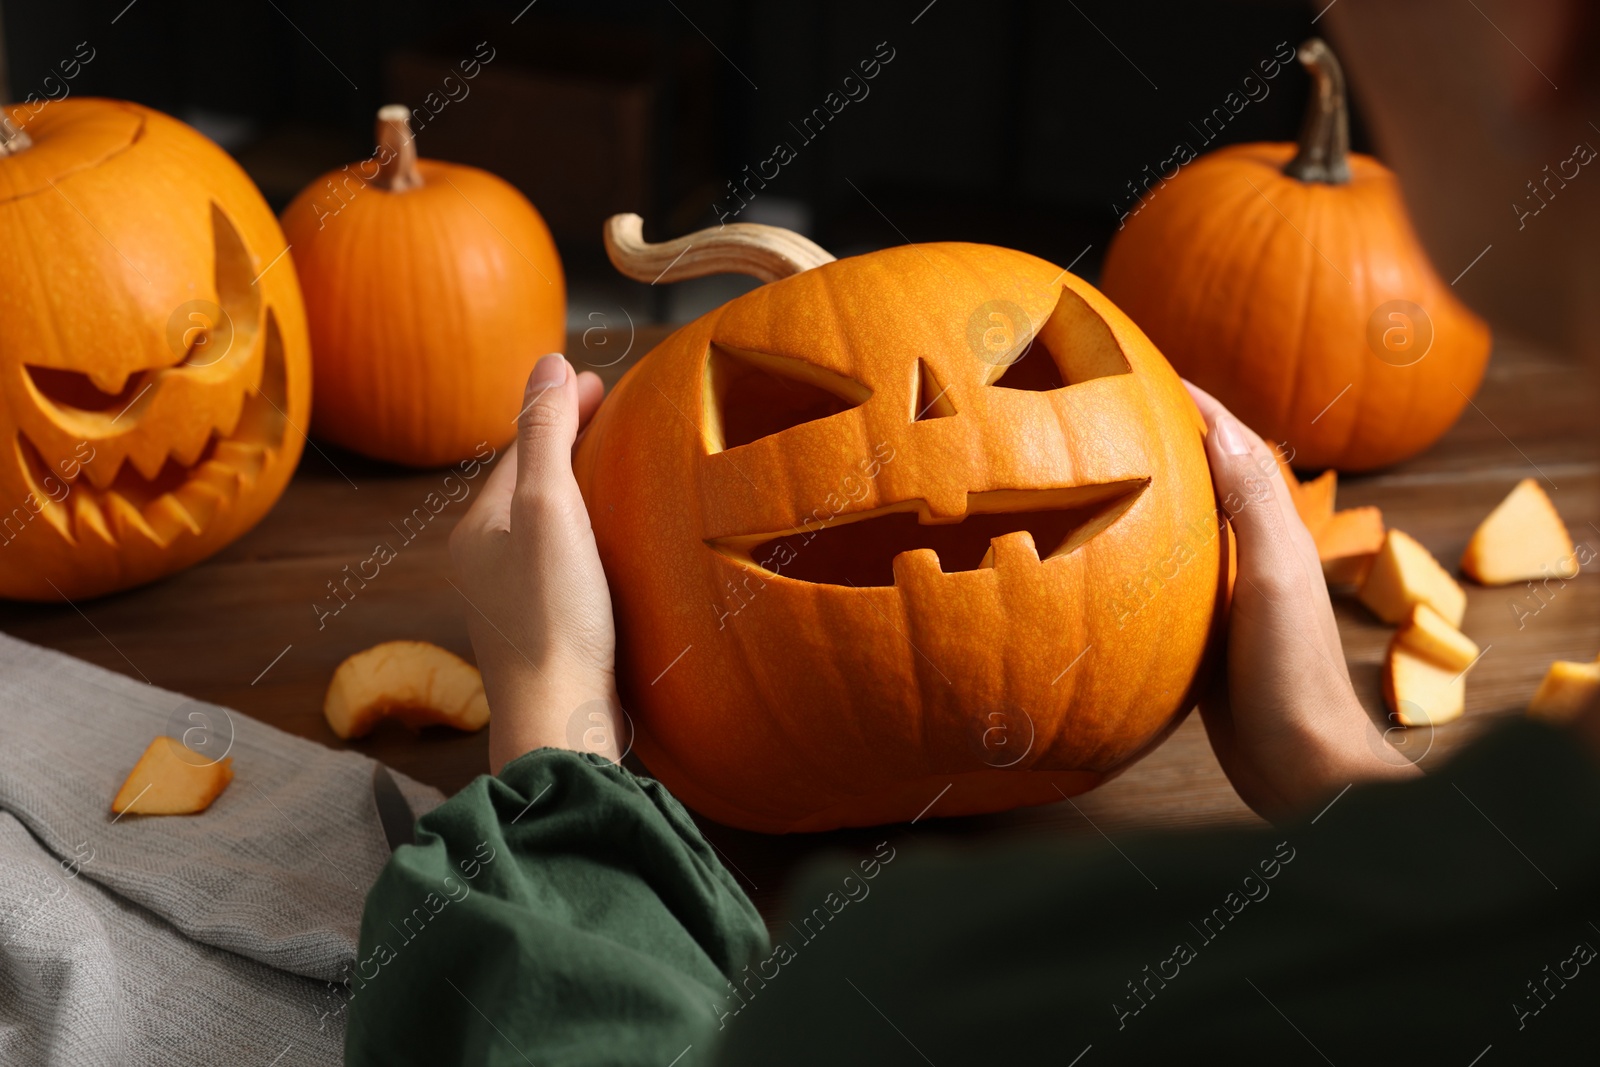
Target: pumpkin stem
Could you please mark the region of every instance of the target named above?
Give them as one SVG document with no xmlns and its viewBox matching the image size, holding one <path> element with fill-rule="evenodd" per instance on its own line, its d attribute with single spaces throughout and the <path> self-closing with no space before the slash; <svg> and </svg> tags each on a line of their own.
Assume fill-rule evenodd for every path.
<svg viewBox="0 0 1600 1067">
<path fill-rule="evenodd" d="M 14 125 L 9 116 L 0 112 L 0 159 L 27 149 L 32 146 L 32 141 L 25 131 Z"/>
<path fill-rule="evenodd" d="M 409 123 L 410 113 L 403 104 L 391 104 L 380 108 L 377 114 L 376 137 L 378 148 L 376 158 L 378 173 L 371 183 L 388 192 L 400 192 L 423 186 L 423 181 L 417 166 L 418 156 Z"/>
<path fill-rule="evenodd" d="M 737 223 L 708 228 L 663 243 L 647 243 L 642 236 L 643 221 L 640 215 L 629 213 L 610 216 L 603 229 L 604 243 L 612 264 L 625 276 L 652 284 L 665 280 L 680 281 L 716 274 L 742 273 L 769 283 L 835 260 L 834 256 L 807 238 L 788 230 L 763 224 Z"/>
<path fill-rule="evenodd" d="M 1342 184 L 1351 180 L 1348 163 L 1349 131 L 1345 81 L 1342 69 L 1331 48 L 1319 38 L 1310 38 L 1299 47 L 1297 57 L 1313 78 L 1313 91 L 1302 126 L 1297 153 L 1283 169 L 1284 174 L 1302 181 Z"/>
</svg>

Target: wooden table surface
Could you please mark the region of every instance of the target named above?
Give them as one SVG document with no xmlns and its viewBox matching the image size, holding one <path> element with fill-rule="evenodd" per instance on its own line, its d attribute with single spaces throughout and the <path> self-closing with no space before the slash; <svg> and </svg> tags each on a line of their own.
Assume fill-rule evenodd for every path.
<svg viewBox="0 0 1600 1067">
<path fill-rule="evenodd" d="M 247 713 L 292 733 L 341 748 L 321 716 L 322 695 L 335 666 L 347 655 L 385 639 L 424 638 L 471 658 L 463 600 L 448 581 L 447 534 L 467 505 L 451 504 L 338 614 L 319 623 L 316 611 L 344 566 L 361 560 L 440 483 L 445 473 L 399 470 L 321 445 L 309 447 L 284 497 L 254 531 L 197 567 L 145 588 L 74 605 L 0 604 L 0 628 L 17 637 L 57 649 L 135 678 Z M 1476 401 L 1439 445 L 1404 466 L 1341 484 L 1340 505 L 1378 504 L 1389 523 L 1414 535 L 1451 568 L 1478 521 L 1524 476 L 1540 478 L 1577 540 L 1600 549 L 1600 485 L 1594 391 L 1571 360 L 1502 342 Z M 778 913 L 789 876 L 798 863 L 824 850 L 916 838 L 974 839 L 1001 831 L 1094 836 L 1139 828 L 1251 823 L 1256 819 L 1238 800 L 1210 752 L 1198 716 L 1191 716 L 1164 745 L 1112 783 L 1075 801 L 1000 815 L 822 835 L 772 837 L 701 824 L 766 916 Z M 1489 589 L 1469 585 L 1465 629 L 1486 651 L 1468 679 L 1466 718 L 1434 731 L 1412 731 L 1405 745 L 1412 757 L 1434 765 L 1498 717 L 1520 714 L 1552 659 L 1592 659 L 1600 649 L 1600 583 L 1588 572 L 1540 601 L 1524 587 Z M 487 732 L 463 736 L 442 728 L 415 733 L 387 724 L 352 746 L 450 793 L 486 769 Z M 1355 686 L 1369 709 L 1381 721 L 1380 662 L 1391 631 L 1346 595 L 1335 602 Z M 610 383 L 668 331 L 640 328 L 626 359 L 616 362 L 630 338 L 593 332 L 570 337 L 569 355 L 579 367 L 592 366 Z"/>
</svg>

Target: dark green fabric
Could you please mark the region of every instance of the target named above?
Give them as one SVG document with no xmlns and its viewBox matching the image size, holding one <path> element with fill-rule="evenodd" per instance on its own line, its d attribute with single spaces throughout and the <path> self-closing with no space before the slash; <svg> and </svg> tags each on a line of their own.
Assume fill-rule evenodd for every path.
<svg viewBox="0 0 1600 1067">
<path fill-rule="evenodd" d="M 759 915 L 665 788 L 592 755 L 543 748 L 511 762 L 498 778 L 483 776 L 418 822 L 417 844 L 399 848 L 367 897 L 348 1013 L 347 1064 L 642 1065 L 663 1067 L 688 1048 L 676 1067 L 706 1062 L 729 976 L 767 951 L 767 935 Z"/>
<path fill-rule="evenodd" d="M 1480 741 L 1421 781 L 1352 789 L 1326 810 L 1274 829 L 1177 833 L 986 846 L 978 850 L 900 848 L 902 854 L 875 882 L 870 900 L 846 910 L 729 1024 L 718 1064 L 1051 1064 L 1090 1067 L 1108 1063 L 1468 1064 L 1492 1045 L 1478 1065 L 1594 1062 L 1600 962 L 1582 963 L 1600 944 L 1600 775 L 1566 734 L 1519 720 Z M 819 870 L 792 894 L 798 911 L 838 887 L 838 873 Z"/>
<path fill-rule="evenodd" d="M 1420 782 L 1350 789 L 1325 810 L 1276 829 L 997 842 L 978 848 L 909 843 L 819 865 L 792 890 L 786 933 L 772 946 L 750 904 L 663 787 L 593 758 L 543 749 L 476 783 L 419 822 L 419 845 L 400 849 L 369 896 L 361 940 L 363 962 L 391 946 L 389 963 L 364 963 L 349 1010 L 348 1063 L 671 1064 L 952 1064 L 1225 1062 L 1322 1064 L 1591 1062 L 1600 988 L 1600 773 L 1565 734 L 1520 720 L 1494 732 Z M 408 937 L 404 918 L 450 876 L 469 889 Z"/>
</svg>

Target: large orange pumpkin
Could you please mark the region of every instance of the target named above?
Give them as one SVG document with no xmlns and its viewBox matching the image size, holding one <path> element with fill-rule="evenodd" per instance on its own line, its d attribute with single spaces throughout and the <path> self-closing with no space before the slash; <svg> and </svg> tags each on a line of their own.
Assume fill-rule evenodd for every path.
<svg viewBox="0 0 1600 1067">
<path fill-rule="evenodd" d="M 496 176 L 475 168 L 418 158 L 405 108 L 392 104 L 378 113 L 376 157 L 322 176 L 301 192 L 282 218 L 306 296 L 318 395 L 312 430 L 317 436 L 368 456 L 415 466 L 438 466 L 473 456 L 484 442 L 497 447 L 511 440 L 526 378 L 538 358 L 565 345 L 565 287 L 561 264 L 544 219 L 516 189 Z"/>
<path fill-rule="evenodd" d="M 0 152 L 0 373 L 0 596 L 40 600 L 88 597 L 149 581 L 207 557 L 251 527 L 272 505 L 296 467 L 309 414 L 310 370 L 301 294 L 276 219 L 246 175 L 220 148 L 188 126 L 148 108 L 120 101 L 80 98 L 9 112 Z"/>
<path fill-rule="evenodd" d="M 1344 85 L 1337 61 L 1323 41 L 1311 40 L 1298 53 L 1317 81 L 1300 144 L 1260 143 L 1231 146 L 1203 156 L 1152 190 L 1111 243 L 1101 286 L 1143 329 L 1180 373 L 1213 394 L 1251 427 L 1293 448 L 1296 466 L 1361 470 L 1393 464 L 1428 447 L 1452 426 L 1481 381 L 1490 348 L 1489 327 L 1460 303 L 1432 267 L 1409 222 L 1395 176 L 1373 157 L 1349 153 Z"/>
<path fill-rule="evenodd" d="M 617 610 L 623 696 L 636 725 L 635 752 L 687 804 L 718 821 L 763 832 L 808 831 L 1055 802 L 1099 784 L 1158 742 L 1186 710 L 1217 618 L 1226 556 L 1195 407 L 1163 357 L 1116 307 L 1083 280 L 1028 254 L 970 243 L 906 246 L 837 261 L 802 238 L 766 227 L 730 226 L 661 246 L 638 245 L 636 215 L 612 230 L 613 260 L 648 281 L 670 263 L 668 281 L 721 267 L 775 279 L 677 331 L 630 370 L 599 410 L 574 459 Z"/>
</svg>

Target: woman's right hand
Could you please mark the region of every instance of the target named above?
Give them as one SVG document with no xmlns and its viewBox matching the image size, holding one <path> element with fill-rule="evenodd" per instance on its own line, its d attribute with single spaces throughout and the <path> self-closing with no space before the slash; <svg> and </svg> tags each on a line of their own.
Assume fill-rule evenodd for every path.
<svg viewBox="0 0 1600 1067">
<path fill-rule="evenodd" d="M 1224 680 L 1199 707 L 1216 757 L 1241 798 L 1258 814 L 1275 821 L 1325 803 L 1354 781 L 1416 777 L 1418 769 L 1389 743 L 1354 694 L 1315 544 L 1297 513 L 1272 450 L 1205 391 L 1186 383 L 1208 426 L 1206 448 L 1217 495 L 1229 517 L 1237 548 L 1237 565 L 1228 630 Z"/>
</svg>

